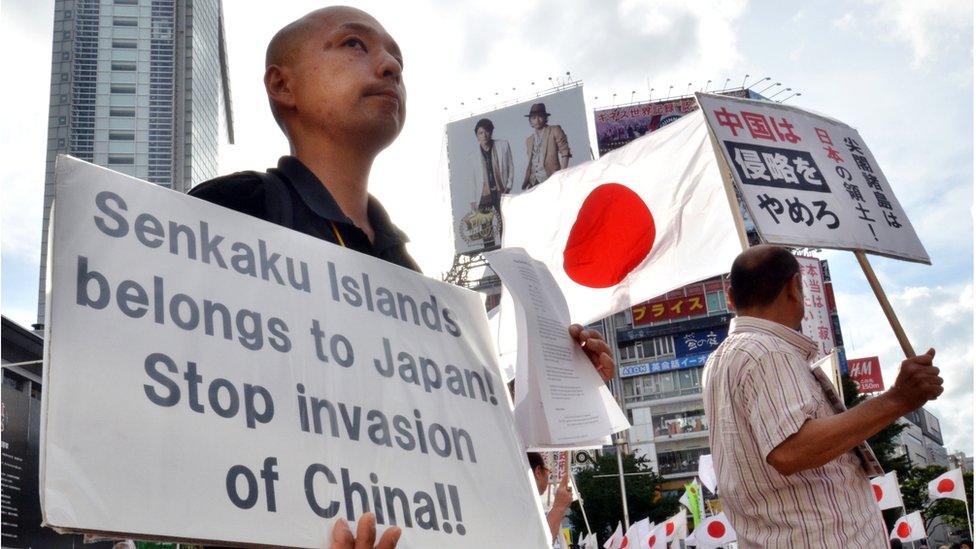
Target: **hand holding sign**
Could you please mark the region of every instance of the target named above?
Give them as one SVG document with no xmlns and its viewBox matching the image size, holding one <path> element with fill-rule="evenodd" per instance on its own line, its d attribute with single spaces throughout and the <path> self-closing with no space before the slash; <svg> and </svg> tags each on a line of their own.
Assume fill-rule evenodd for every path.
<svg viewBox="0 0 976 549">
<path fill-rule="evenodd" d="M 380 538 L 379 543 L 374 546 L 376 535 L 376 519 L 374 513 L 366 513 L 358 520 L 356 536 L 354 538 L 347 522 L 340 518 L 333 527 L 330 549 L 395 549 L 402 531 L 396 527 L 387 529 Z"/>
<path fill-rule="evenodd" d="M 612 352 L 609 346 L 598 331 L 591 330 L 587 330 L 578 324 L 574 324 L 569 327 L 570 335 L 578 342 L 604 381 L 608 381 L 614 376 L 615 365 L 612 356 Z"/>
<path fill-rule="evenodd" d="M 920 407 L 930 400 L 934 400 L 944 391 L 943 380 L 939 375 L 939 369 L 933 365 L 935 350 L 930 348 L 925 354 L 909 358 L 903 361 L 897 378 L 893 386 L 887 392 L 888 398 L 893 400 L 907 413 Z"/>
</svg>

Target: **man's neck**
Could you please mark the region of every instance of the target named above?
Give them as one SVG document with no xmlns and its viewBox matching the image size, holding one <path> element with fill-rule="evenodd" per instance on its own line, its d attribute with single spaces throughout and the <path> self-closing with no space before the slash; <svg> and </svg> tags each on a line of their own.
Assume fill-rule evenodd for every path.
<svg viewBox="0 0 976 549">
<path fill-rule="evenodd" d="M 360 149 L 337 146 L 333 143 L 319 141 L 314 143 L 304 142 L 292 143 L 291 153 L 303 163 L 322 183 L 332 196 L 343 213 L 372 240 L 373 232 L 367 216 L 368 192 L 368 180 L 374 154 L 366 154 Z"/>
<path fill-rule="evenodd" d="M 737 310 L 736 316 L 746 316 L 761 319 L 780 324 L 792 330 L 800 330 L 799 324 L 794 322 L 795 316 L 792 312 L 780 310 L 776 308 L 754 309 Z"/>
</svg>

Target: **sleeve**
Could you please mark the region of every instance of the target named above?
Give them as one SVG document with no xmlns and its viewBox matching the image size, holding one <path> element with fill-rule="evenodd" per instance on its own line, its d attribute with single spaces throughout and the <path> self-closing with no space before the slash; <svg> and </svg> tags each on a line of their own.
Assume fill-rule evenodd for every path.
<svg viewBox="0 0 976 549">
<path fill-rule="evenodd" d="M 744 369 L 736 393 L 743 405 L 749 427 L 764 458 L 785 440 L 797 432 L 807 420 L 816 417 L 818 398 L 809 379 L 803 376 L 807 368 L 806 364 L 798 364 L 796 357 L 783 353 L 774 352 L 768 354 L 764 360 L 750 360 Z"/>
<path fill-rule="evenodd" d="M 260 177 L 255 174 L 247 172 L 241 172 L 209 180 L 194 187 L 189 191 L 188 195 L 243 213 L 266 220 L 266 211 L 265 190 Z"/>
<path fill-rule="evenodd" d="M 560 157 L 568 158 L 572 157 L 571 151 L 568 143 L 568 139 L 564 130 L 562 130 L 561 126 L 554 126 L 553 130 L 555 134 L 558 151 Z"/>
</svg>

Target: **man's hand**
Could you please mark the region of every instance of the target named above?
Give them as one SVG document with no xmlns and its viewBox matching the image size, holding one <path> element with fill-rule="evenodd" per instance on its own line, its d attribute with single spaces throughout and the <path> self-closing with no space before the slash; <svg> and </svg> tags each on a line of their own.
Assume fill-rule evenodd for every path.
<svg viewBox="0 0 976 549">
<path fill-rule="evenodd" d="M 902 363 L 899 373 L 893 386 L 887 391 L 888 397 L 904 409 L 904 413 L 916 410 L 930 400 L 934 400 L 944 391 L 943 380 L 939 375 L 940 370 L 933 365 L 935 350 L 930 348 L 925 354 L 906 359 Z"/>
<path fill-rule="evenodd" d="M 612 352 L 609 346 L 602 337 L 599 332 L 592 330 L 587 330 L 578 324 L 574 324 L 569 327 L 569 332 L 571 336 L 582 348 L 604 381 L 608 381 L 614 376 L 615 366 L 612 356 Z"/>
<path fill-rule="evenodd" d="M 374 548 L 374 544 L 376 536 L 376 527 L 375 518 L 372 513 L 366 513 L 359 518 L 355 539 L 346 521 L 341 518 L 337 520 L 333 528 L 330 549 L 394 549 L 401 534 L 400 528 L 396 527 L 387 528 Z"/>
<path fill-rule="evenodd" d="M 568 485 L 569 479 L 569 475 L 567 474 L 561 478 L 554 494 L 553 505 L 553 509 L 561 509 L 564 513 L 566 509 L 568 509 L 573 500 L 572 499 L 572 493 Z"/>
</svg>

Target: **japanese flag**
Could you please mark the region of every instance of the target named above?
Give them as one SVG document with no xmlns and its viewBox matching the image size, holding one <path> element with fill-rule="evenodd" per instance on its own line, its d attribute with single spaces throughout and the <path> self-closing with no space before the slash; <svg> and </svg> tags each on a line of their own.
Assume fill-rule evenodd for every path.
<svg viewBox="0 0 976 549">
<path fill-rule="evenodd" d="M 872 490 L 874 498 L 880 509 L 902 508 L 904 505 L 895 471 L 892 471 L 882 476 L 876 477 L 870 480 Z"/>
<path fill-rule="evenodd" d="M 705 518 L 693 532 L 697 542 L 698 547 L 710 549 L 719 547 L 731 542 L 736 541 L 737 536 L 727 518 L 724 513 L 725 512 Z"/>
<path fill-rule="evenodd" d="M 698 476 L 701 481 L 701 484 L 708 489 L 711 493 L 716 494 L 717 480 L 713 465 L 712 454 L 699 456 Z"/>
<path fill-rule="evenodd" d="M 919 510 L 904 516 L 897 520 L 890 535 L 889 539 L 897 539 L 903 542 L 927 539 L 926 531 Z"/>
<path fill-rule="evenodd" d="M 667 549 L 668 537 L 665 531 L 666 529 L 666 523 L 663 523 L 652 528 L 643 538 L 643 543 L 639 546 L 642 549 Z"/>
<path fill-rule="evenodd" d="M 929 500 L 934 500 L 942 498 L 947 498 L 960 500 L 966 502 L 966 497 L 961 469 L 956 468 L 948 471 L 928 483 Z"/>
<path fill-rule="evenodd" d="M 597 537 L 595 533 L 591 533 L 581 540 L 579 544 L 582 549 L 599 549 Z"/>
<path fill-rule="evenodd" d="M 641 543 L 649 534 L 653 526 L 648 517 L 632 524 L 628 529 L 620 546 L 621 549 L 633 549 L 641 547 Z"/>
<path fill-rule="evenodd" d="M 572 320 L 584 325 L 689 283 L 727 272 L 737 254 L 743 250 L 730 204 L 730 197 L 723 183 L 703 115 L 699 110 L 596 160 L 556 172 L 542 185 L 516 196 L 503 196 L 504 247 L 522 247 L 534 258 L 546 264 L 568 302 Z"/>
<path fill-rule="evenodd" d="M 625 538 L 622 532 L 622 528 L 621 523 L 618 522 L 618 525 L 614 532 L 611 536 L 604 544 L 604 549 L 622 549 L 622 543 L 624 542 Z"/>
<path fill-rule="evenodd" d="M 683 508 L 679 512 L 660 525 L 663 529 L 668 542 L 673 542 L 681 539 L 685 539 L 688 535 L 687 528 L 687 513 Z"/>
</svg>

